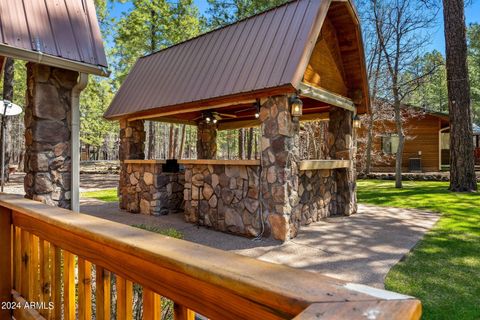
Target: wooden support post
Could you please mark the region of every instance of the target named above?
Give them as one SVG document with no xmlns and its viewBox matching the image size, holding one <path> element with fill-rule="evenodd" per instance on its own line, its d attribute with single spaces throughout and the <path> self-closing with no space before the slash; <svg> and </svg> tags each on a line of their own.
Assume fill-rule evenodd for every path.
<svg viewBox="0 0 480 320">
<path fill-rule="evenodd" d="M 7 302 L 12 300 L 11 292 L 13 287 L 12 278 L 12 223 L 12 219 L 11 210 L 1 206 L 0 211 L 0 274 L 2 278 L 0 282 L 0 304 Z M 11 310 L 4 308 L 0 308 L 0 319 L 11 319 Z"/>
</svg>

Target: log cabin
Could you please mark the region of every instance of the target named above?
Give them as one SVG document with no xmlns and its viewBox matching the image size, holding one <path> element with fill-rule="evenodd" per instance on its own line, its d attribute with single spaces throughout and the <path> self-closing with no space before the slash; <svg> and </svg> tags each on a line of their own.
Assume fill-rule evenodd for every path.
<svg viewBox="0 0 480 320">
<path fill-rule="evenodd" d="M 413 106 L 405 105 L 402 112 L 403 124 L 406 136 L 402 162 L 402 172 L 437 172 L 449 169 L 449 117 L 447 113 L 438 112 Z M 384 172 L 391 173 L 395 172 L 395 155 L 398 144 L 398 137 L 394 120 L 380 120 L 374 122 L 372 146 L 372 157 L 371 172 Z M 358 138 L 357 168 L 358 172 L 364 172 L 365 168 L 367 128 L 364 126 L 357 130 Z M 480 164 L 480 128 L 473 124 L 473 139 L 477 169 Z"/>
</svg>

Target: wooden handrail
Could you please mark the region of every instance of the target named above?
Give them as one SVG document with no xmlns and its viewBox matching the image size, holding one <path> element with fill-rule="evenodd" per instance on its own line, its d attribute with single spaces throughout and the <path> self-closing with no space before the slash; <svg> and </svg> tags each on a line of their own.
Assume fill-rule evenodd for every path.
<svg viewBox="0 0 480 320">
<path fill-rule="evenodd" d="M 344 302 L 355 303 L 359 306 L 376 307 L 380 313 L 390 315 L 388 319 L 417 319 L 420 314 L 420 301 L 408 297 L 397 295 L 391 300 L 350 288 L 345 282 L 328 277 L 250 258 L 189 242 L 168 237 L 125 225 L 59 208 L 53 207 L 12 195 L 0 194 L 0 207 L 11 212 L 11 220 L 14 226 L 77 256 L 84 267 L 86 260 L 96 265 L 99 271 L 107 270 L 129 281 L 140 284 L 145 289 L 173 300 L 177 305 L 185 307 L 212 319 L 284 319 L 299 316 L 303 312 L 311 312 L 312 305 L 320 304 L 324 307 L 330 304 L 340 310 L 351 307 Z M 102 278 L 97 273 L 97 281 Z M 17 239 L 13 233 L 14 244 Z M 400 315 L 395 309 L 402 310 Z M 23 296 L 24 292 L 18 291 Z"/>
</svg>

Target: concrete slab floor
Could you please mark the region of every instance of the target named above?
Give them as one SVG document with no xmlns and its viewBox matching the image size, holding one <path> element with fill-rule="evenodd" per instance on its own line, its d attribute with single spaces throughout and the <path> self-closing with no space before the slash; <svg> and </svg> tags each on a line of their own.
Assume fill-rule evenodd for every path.
<svg viewBox="0 0 480 320">
<path fill-rule="evenodd" d="M 284 264 L 296 268 L 320 273 L 347 281 L 383 288 L 386 274 L 422 237 L 439 219 L 439 214 L 415 210 L 359 205 L 359 213 L 349 217 L 332 217 L 302 228 L 298 236 L 289 242 L 283 243 L 270 239 L 263 239 L 259 241 L 218 232 L 184 222 L 182 214 L 172 214 L 165 216 L 150 216 L 138 214 L 131 214 L 120 210 L 117 203 L 108 203 L 91 199 L 82 199 L 81 204 L 81 212 L 128 225 L 143 224 L 166 228 L 174 228 L 182 232 L 186 240 L 275 263 Z"/>
</svg>

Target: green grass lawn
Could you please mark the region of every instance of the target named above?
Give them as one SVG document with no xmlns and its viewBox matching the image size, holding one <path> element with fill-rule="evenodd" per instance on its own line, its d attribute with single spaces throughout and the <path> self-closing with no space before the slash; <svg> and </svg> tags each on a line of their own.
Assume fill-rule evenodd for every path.
<svg viewBox="0 0 480 320">
<path fill-rule="evenodd" d="M 445 182 L 404 182 L 404 189 L 394 189 L 394 181 L 358 180 L 358 196 L 359 202 L 383 206 L 423 209 L 442 213 L 438 223 L 417 245 L 414 250 L 407 255 L 406 259 L 393 267 L 388 274 L 385 283 L 387 289 L 411 295 L 421 299 L 424 311 L 423 319 L 480 319 L 480 193 L 452 193 L 447 190 L 449 184 Z"/>
<path fill-rule="evenodd" d="M 113 202 L 118 201 L 117 190 L 118 189 L 103 189 L 105 190 L 93 191 L 85 192 L 81 193 L 81 197 L 93 198 L 96 199 L 108 202 Z"/>
</svg>

